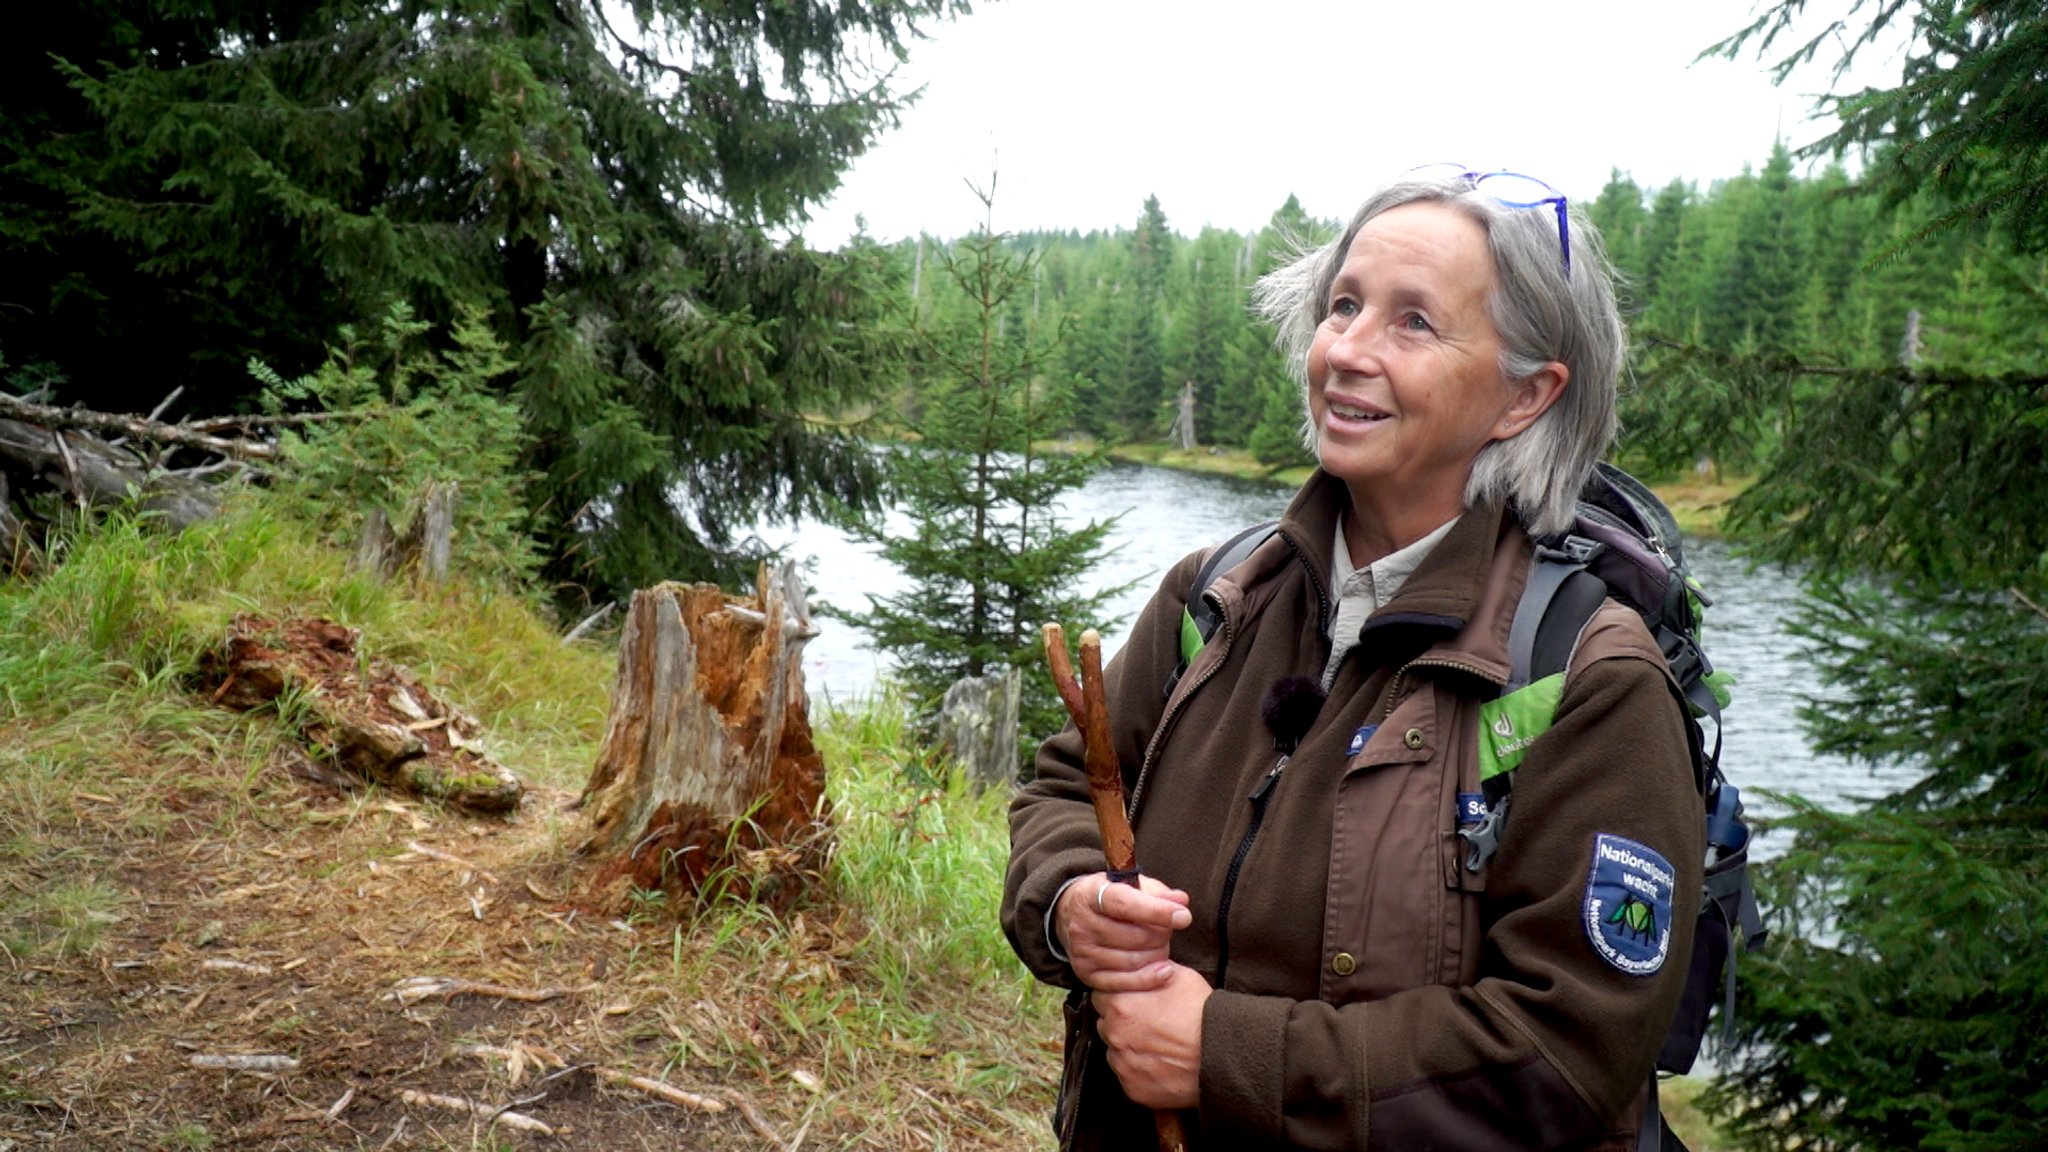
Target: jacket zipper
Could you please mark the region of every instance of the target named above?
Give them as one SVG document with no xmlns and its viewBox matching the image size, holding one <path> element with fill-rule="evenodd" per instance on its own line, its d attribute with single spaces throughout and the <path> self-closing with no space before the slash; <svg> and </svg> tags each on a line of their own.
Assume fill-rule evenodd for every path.
<svg viewBox="0 0 2048 1152">
<path fill-rule="evenodd" d="M 1232 859 L 1219 901 L 1217 915 L 1217 959 L 1214 987 L 1224 988 L 1230 954 L 1229 935 L 1229 914 L 1240 872 L 1259 831 L 1272 793 L 1290 759 L 1290 754 L 1283 753 L 1249 796 L 1252 812 L 1248 826 Z"/>
</svg>

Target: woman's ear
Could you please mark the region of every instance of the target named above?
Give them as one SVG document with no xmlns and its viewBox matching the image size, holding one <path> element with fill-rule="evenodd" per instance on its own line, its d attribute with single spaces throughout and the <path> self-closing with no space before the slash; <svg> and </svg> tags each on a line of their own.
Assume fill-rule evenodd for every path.
<svg viewBox="0 0 2048 1152">
<path fill-rule="evenodd" d="M 1553 361 L 1516 383 L 1513 403 L 1503 412 L 1501 425 L 1494 430 L 1491 440 L 1503 440 L 1518 434 L 1532 424 L 1562 396 L 1569 383 L 1570 369 L 1561 362 Z"/>
</svg>

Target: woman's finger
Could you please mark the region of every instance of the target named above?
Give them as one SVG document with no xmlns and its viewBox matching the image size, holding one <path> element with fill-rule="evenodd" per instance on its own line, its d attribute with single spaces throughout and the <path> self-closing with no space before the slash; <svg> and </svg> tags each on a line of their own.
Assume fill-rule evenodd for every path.
<svg viewBox="0 0 2048 1152">
<path fill-rule="evenodd" d="M 1075 966 L 1076 974 L 1093 990 L 1107 992 L 1137 992 L 1150 991 L 1163 986 L 1172 976 L 1173 964 L 1162 957 L 1156 957 L 1149 962 L 1132 967 L 1118 966 L 1087 970 L 1078 962 Z"/>
</svg>

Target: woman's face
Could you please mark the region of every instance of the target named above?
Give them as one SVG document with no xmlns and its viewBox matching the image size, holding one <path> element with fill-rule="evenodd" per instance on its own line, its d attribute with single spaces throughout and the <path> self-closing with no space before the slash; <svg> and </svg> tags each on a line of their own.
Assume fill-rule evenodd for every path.
<svg viewBox="0 0 2048 1152">
<path fill-rule="evenodd" d="M 1355 505 L 1401 506 L 1407 516 L 1425 513 L 1438 524 L 1461 511 L 1463 490 L 1473 461 L 1487 443 L 1516 433 L 1525 422 L 1515 410 L 1519 388 L 1509 386 L 1499 367 L 1502 345 L 1486 304 L 1496 278 L 1485 234 L 1479 223 L 1455 209 L 1428 201 L 1394 207 L 1368 221 L 1357 233 L 1339 268 L 1307 359 L 1308 402 L 1322 468 L 1348 483 Z"/>
</svg>

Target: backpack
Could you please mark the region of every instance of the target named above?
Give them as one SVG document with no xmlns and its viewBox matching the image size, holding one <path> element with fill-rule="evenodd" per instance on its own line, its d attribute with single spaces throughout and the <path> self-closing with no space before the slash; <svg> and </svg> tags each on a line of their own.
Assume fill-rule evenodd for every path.
<svg viewBox="0 0 2048 1152">
<path fill-rule="evenodd" d="M 1719 982 L 1725 1039 L 1733 1036 L 1736 939 L 1745 951 L 1760 947 L 1766 935 L 1747 869 L 1749 835 L 1738 788 L 1726 780 L 1720 768 L 1720 720 L 1731 678 L 1714 670 L 1699 641 L 1701 614 L 1710 601 L 1686 568 L 1676 520 L 1648 488 L 1620 468 L 1602 462 L 1581 492 L 1574 525 L 1568 532 L 1538 540 L 1531 574 L 1510 627 L 1510 681 L 1499 698 L 1482 706 L 1480 744 L 1485 813 L 1458 830 L 1467 843 L 1465 867 L 1479 872 L 1493 856 L 1507 825 L 1520 750 L 1550 724 L 1571 650 L 1587 622 L 1608 596 L 1636 611 L 1660 649 L 1688 708 L 1687 740 L 1703 805 L 1708 847 L 1701 904 L 1682 1002 L 1657 1059 L 1659 1072 L 1690 1072 L 1704 1038 Z M 1168 695 L 1221 621 L 1204 591 L 1221 574 L 1247 559 L 1278 527 L 1273 521 L 1247 528 L 1215 548 L 1198 571 L 1187 598 L 1180 634 L 1181 662 L 1165 686 Z M 1711 717 L 1715 729 L 1710 750 L 1701 722 Z M 1514 743 L 1496 739 L 1503 731 L 1521 735 Z"/>
</svg>

